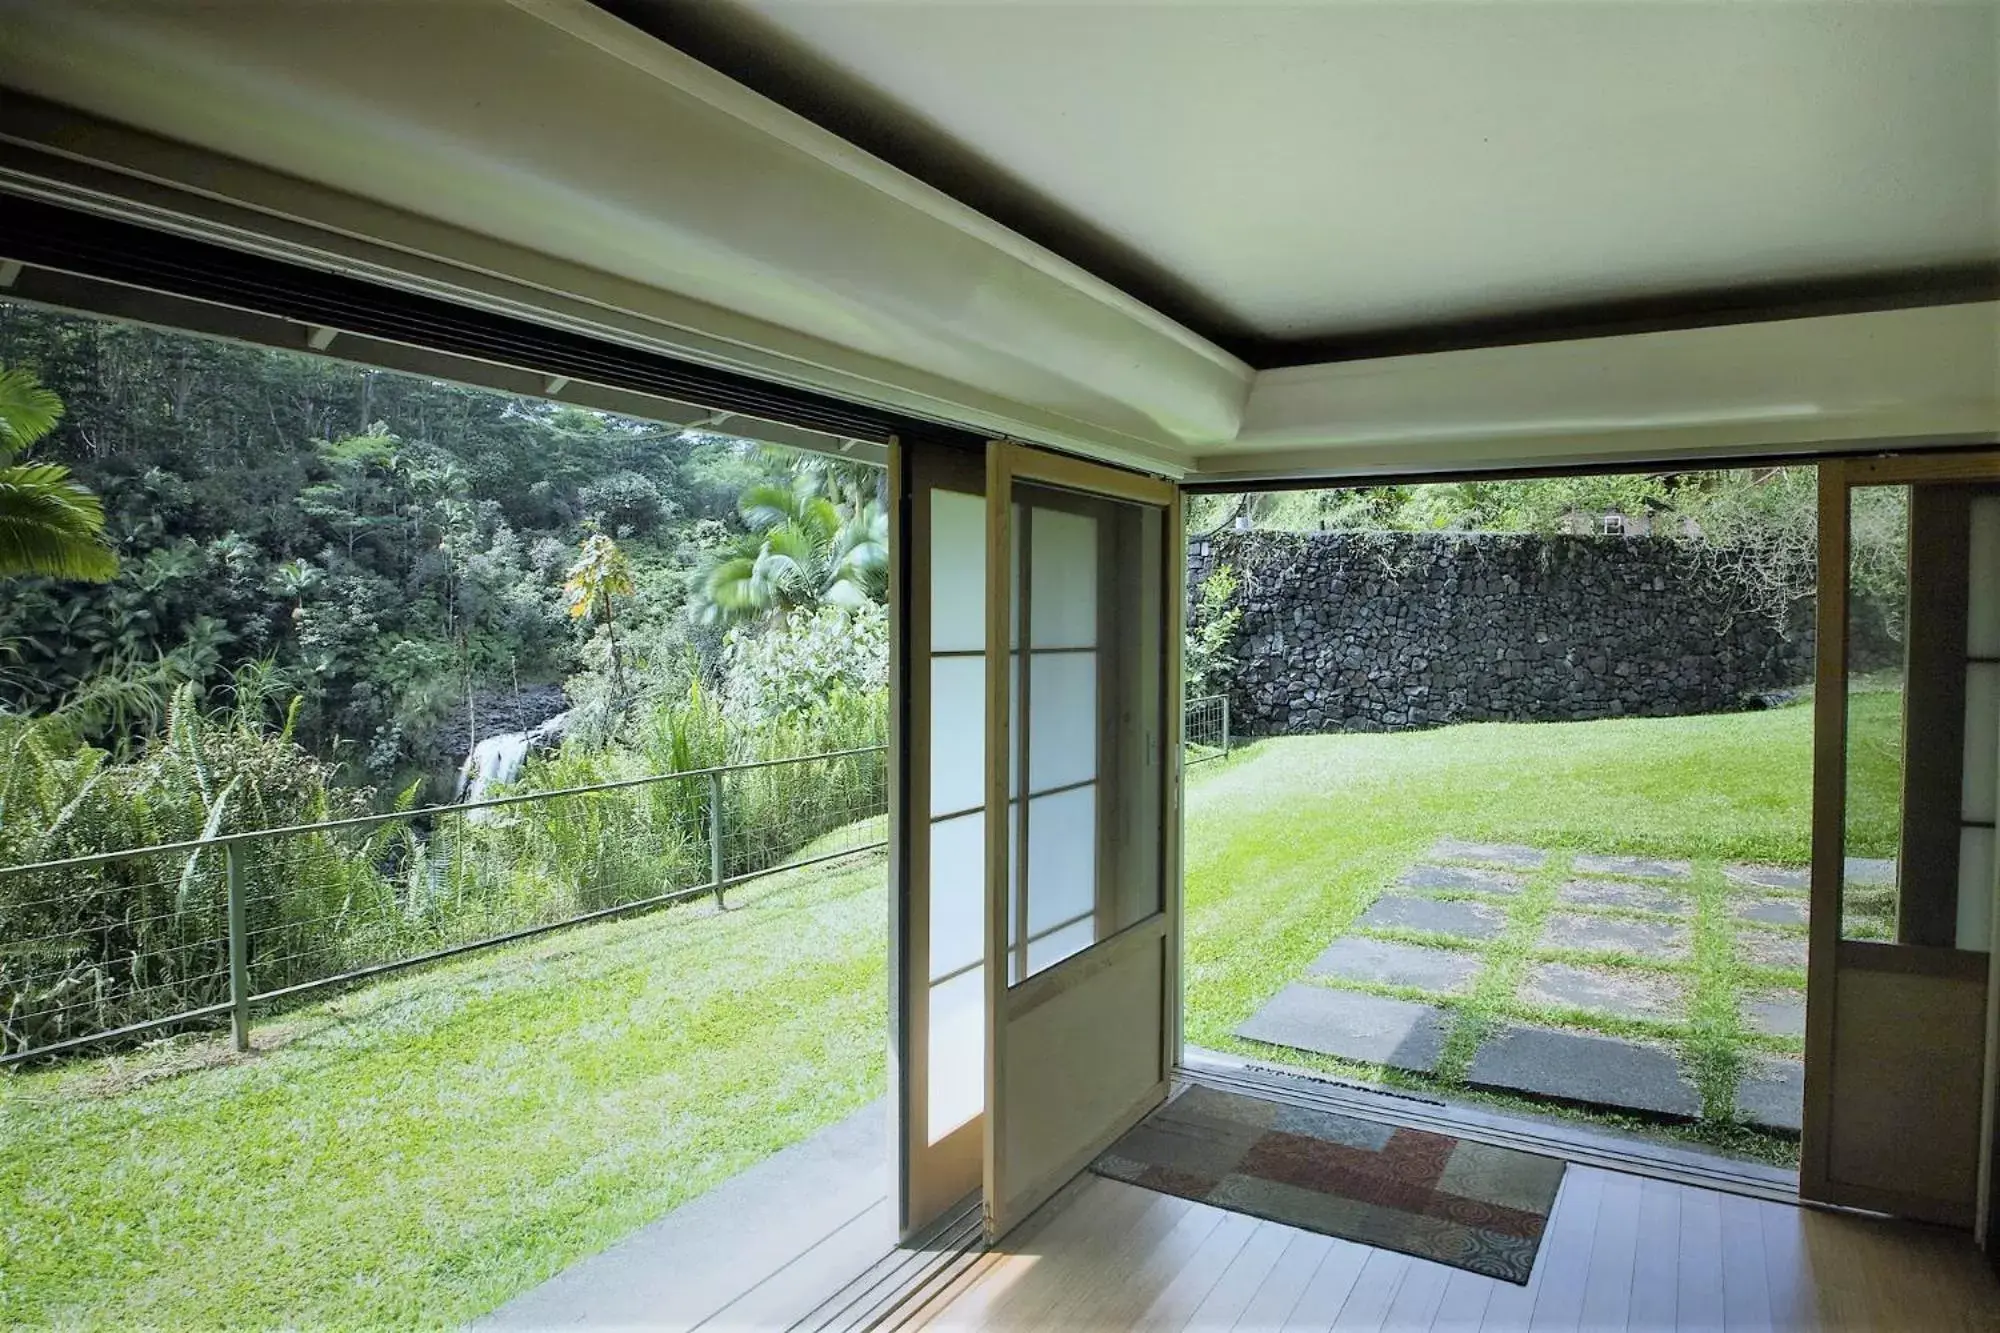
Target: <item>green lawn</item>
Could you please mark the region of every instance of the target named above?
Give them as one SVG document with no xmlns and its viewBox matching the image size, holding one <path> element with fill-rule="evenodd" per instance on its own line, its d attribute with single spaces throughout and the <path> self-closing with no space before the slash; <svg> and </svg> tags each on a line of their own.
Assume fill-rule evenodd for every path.
<svg viewBox="0 0 2000 1333">
<path fill-rule="evenodd" d="M 739 886 L 721 916 L 705 904 L 556 935 L 388 981 L 259 1026 L 256 1055 L 237 1060 L 212 1037 L 0 1081 L 0 1323 L 124 1327 L 349 1327 L 457 1323 L 482 1313 L 765 1157 L 880 1097 L 886 1085 L 886 937 L 880 856 Z"/>
<path fill-rule="evenodd" d="M 1478 1036 L 1492 1023 L 1516 1017 L 1673 1041 L 1681 1047 L 1709 1104 L 1711 1119 L 1682 1133 L 1782 1158 L 1786 1146 L 1721 1124 L 1738 1061 L 1757 1050 L 1797 1052 L 1797 1041 L 1748 1034 L 1737 1023 L 1737 995 L 1803 986 L 1803 974 L 1753 967 L 1730 946 L 1731 912 L 1721 865 L 1732 860 L 1804 865 L 1810 849 L 1811 709 L 1797 705 L 1758 713 L 1562 724 L 1478 724 L 1414 733 L 1301 737 L 1260 741 L 1190 773 L 1187 828 L 1186 1021 L 1189 1043 L 1407 1086 L 1458 1088 Z M 1471 993 L 1453 1003 L 1457 1019 L 1437 1081 L 1234 1038 L 1232 1030 L 1290 982 L 1434 841 L 1441 836 L 1541 846 L 1557 853 L 1512 905 L 1506 935 L 1483 950 L 1488 963 Z M 1611 962 L 1537 948 L 1535 935 L 1576 850 L 1687 858 L 1695 863 L 1692 956 L 1671 970 L 1688 991 L 1686 1021 L 1674 1027 L 1535 1010 L 1515 998 L 1523 971 L 1533 961 Z M 1856 695 L 1851 854 L 1893 855 L 1896 821 L 1894 744 L 1900 696 L 1888 692 Z"/>
</svg>

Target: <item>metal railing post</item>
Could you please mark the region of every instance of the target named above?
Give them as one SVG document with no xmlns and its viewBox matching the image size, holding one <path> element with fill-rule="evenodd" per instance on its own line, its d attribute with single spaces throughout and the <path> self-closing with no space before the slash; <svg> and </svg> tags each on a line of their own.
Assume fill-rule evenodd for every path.
<svg viewBox="0 0 2000 1333">
<path fill-rule="evenodd" d="M 1230 706 L 1228 694 L 1224 693 L 1221 697 L 1221 748 L 1223 757 L 1227 757 L 1230 750 Z"/>
<path fill-rule="evenodd" d="M 709 814 L 708 825 L 711 876 L 717 909 L 724 910 L 723 800 L 722 781 L 720 771 L 711 771 L 708 776 Z"/>
<path fill-rule="evenodd" d="M 224 847 L 226 875 L 230 993 L 234 1048 L 241 1053 L 250 1050 L 250 990 L 247 961 L 247 913 L 242 891 L 240 860 L 237 846 L 232 843 Z"/>
</svg>

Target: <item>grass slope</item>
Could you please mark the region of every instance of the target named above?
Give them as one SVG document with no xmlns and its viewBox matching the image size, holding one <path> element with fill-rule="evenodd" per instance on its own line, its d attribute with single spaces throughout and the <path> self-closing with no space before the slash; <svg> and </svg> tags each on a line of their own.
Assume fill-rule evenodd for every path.
<svg viewBox="0 0 2000 1333">
<path fill-rule="evenodd" d="M 1694 859 L 1699 911 L 1691 976 L 1689 1056 L 1713 1111 L 1725 1102 L 1736 1060 L 1753 1048 L 1790 1050 L 1794 1043 L 1749 1037 L 1736 1024 L 1735 995 L 1784 978 L 1748 969 L 1730 953 L 1720 863 L 1735 860 L 1804 864 L 1810 849 L 1811 710 L 1798 706 L 1740 714 L 1559 724 L 1478 724 L 1418 733 L 1319 736 L 1265 740 L 1191 772 L 1187 801 L 1186 1039 L 1195 1045 L 1273 1059 L 1273 1050 L 1230 1033 L 1349 927 L 1385 887 L 1438 836 Z M 1560 854 L 1517 904 L 1475 992 L 1464 1000 L 1442 1072 L 1448 1085 L 1462 1069 L 1483 1026 L 1510 1017 L 1536 1017 L 1513 1000 L 1538 924 L 1568 863 Z M 1899 725 L 1900 697 L 1880 692 L 1854 697 L 1855 750 L 1850 851 L 1858 855 L 1892 855 L 1895 841 L 1895 746 L 1882 740 Z M 1286 1050 L 1285 1062 L 1423 1087 L 1412 1075 Z M 1698 1137 L 1781 1157 L 1785 1149 L 1711 1125 L 1691 1131 Z M 1643 1036 L 1646 1026 L 1606 1020 L 1587 1025 Z"/>
<path fill-rule="evenodd" d="M 882 861 L 877 857 L 738 887 L 721 916 L 705 905 L 570 932 L 392 980 L 272 1021 L 257 1032 L 262 1053 L 238 1060 L 210 1038 L 0 1082 L 0 1325 L 339 1327 L 455 1323 L 476 1316 L 880 1095 L 885 1085 L 886 969 Z"/>
</svg>

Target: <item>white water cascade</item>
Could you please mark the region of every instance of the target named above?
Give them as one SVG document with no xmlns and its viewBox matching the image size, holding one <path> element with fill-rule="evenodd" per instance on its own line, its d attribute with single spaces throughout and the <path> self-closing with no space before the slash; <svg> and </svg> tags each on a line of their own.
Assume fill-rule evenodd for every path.
<svg viewBox="0 0 2000 1333">
<path fill-rule="evenodd" d="M 456 799 L 462 802 L 474 802 L 484 799 L 492 787 L 511 782 L 518 776 L 526 756 L 534 749 L 552 746 L 560 741 L 567 719 L 567 714 L 559 714 L 527 731 L 496 734 L 476 743 L 461 768 Z M 471 811 L 467 817 L 477 821 L 490 811 Z"/>
</svg>

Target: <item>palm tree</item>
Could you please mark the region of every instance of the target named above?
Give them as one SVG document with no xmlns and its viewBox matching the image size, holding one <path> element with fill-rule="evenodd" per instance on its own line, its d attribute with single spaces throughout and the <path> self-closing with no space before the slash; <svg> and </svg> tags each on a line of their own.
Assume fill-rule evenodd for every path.
<svg viewBox="0 0 2000 1333">
<path fill-rule="evenodd" d="M 611 538 L 593 525 L 587 525 L 592 528 L 582 544 L 578 560 L 567 571 L 564 589 L 569 615 L 577 620 L 595 619 L 604 624 L 607 634 L 614 695 L 622 697 L 621 657 L 614 629 L 613 597 L 632 597 L 636 590 L 633 572 L 628 559 Z"/>
<path fill-rule="evenodd" d="M 856 607 L 883 598 L 888 570 L 888 516 L 879 499 L 823 469 L 803 466 L 795 470 L 788 484 L 764 483 L 747 488 L 739 499 L 738 510 L 749 529 L 708 568 L 695 601 L 695 615 L 702 624 L 730 625 L 824 605 Z"/>
<path fill-rule="evenodd" d="M 108 581 L 117 571 L 117 558 L 103 538 L 104 512 L 100 498 L 70 480 L 67 466 L 16 461 L 30 446 L 51 432 L 63 411 L 62 401 L 25 369 L 0 367 L 0 576 L 29 575 L 92 581 Z"/>
</svg>

